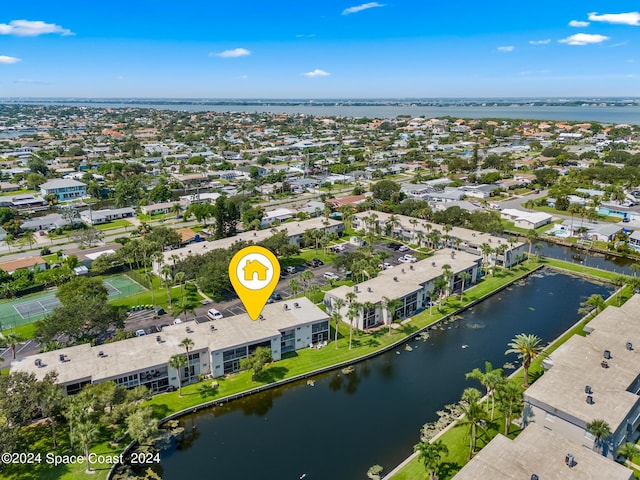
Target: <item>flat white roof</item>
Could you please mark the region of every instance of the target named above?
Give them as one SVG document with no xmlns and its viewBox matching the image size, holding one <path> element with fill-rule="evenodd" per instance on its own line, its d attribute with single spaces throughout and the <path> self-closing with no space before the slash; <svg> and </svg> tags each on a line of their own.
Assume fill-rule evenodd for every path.
<svg viewBox="0 0 640 480">
<path fill-rule="evenodd" d="M 303 296 L 293 301 L 280 302 L 266 305 L 263 311 L 264 320 L 252 321 L 246 313 L 199 324 L 193 321 L 165 327 L 161 333 L 148 335 L 96 346 L 85 344 L 34 355 L 12 361 L 11 370 L 34 373 L 38 379 L 42 379 L 47 373 L 54 371 L 58 372 L 58 384 L 69 384 L 89 379 L 93 382 L 103 381 L 131 373 L 167 364 L 171 356 L 186 352 L 179 344 L 186 337 L 193 339 L 194 345 L 190 351 L 197 351 L 207 349 L 212 352 L 225 350 L 237 346 L 256 343 L 278 337 L 283 330 L 328 319 L 328 315 Z M 67 361 L 62 362 L 58 359 L 60 354 L 66 355 Z M 39 367 L 35 365 L 35 359 L 40 359 L 43 366 Z M 101 357 L 97 354 L 101 351 L 105 354 Z M 161 337 L 161 343 L 156 340 L 157 336 Z M 215 330 L 211 330 L 210 325 L 215 325 Z M 298 304 L 299 308 L 294 307 L 294 302 Z M 288 309 L 284 309 L 284 304 L 288 305 Z"/>
</svg>

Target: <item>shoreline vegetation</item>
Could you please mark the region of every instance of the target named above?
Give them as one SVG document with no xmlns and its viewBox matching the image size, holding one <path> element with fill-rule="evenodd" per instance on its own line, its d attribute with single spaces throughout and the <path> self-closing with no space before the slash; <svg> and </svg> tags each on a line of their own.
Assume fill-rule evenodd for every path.
<svg viewBox="0 0 640 480">
<path fill-rule="evenodd" d="M 182 387 L 182 397 L 176 392 L 158 394 L 142 404 L 152 408 L 154 418 L 163 424 L 187 414 L 211 406 L 219 405 L 238 398 L 357 363 L 396 347 L 441 322 L 445 321 L 544 267 L 559 269 L 572 274 L 587 276 L 593 279 L 611 282 L 615 274 L 593 268 L 575 265 L 569 262 L 542 257 L 528 260 L 510 270 L 502 269 L 491 275 L 486 275 L 480 283 L 465 291 L 462 302 L 457 295 L 449 297 L 439 308 L 433 307 L 432 311 L 424 310 L 407 321 L 395 325 L 391 332 L 386 327 L 354 339 L 354 349 L 348 350 L 348 324 L 340 324 L 338 349 L 333 341 L 324 349 L 304 349 L 287 355 L 283 359 L 268 366 L 256 380 L 252 379 L 251 371 L 244 371 L 222 379 L 208 379 Z M 86 478 L 83 465 L 64 465 L 39 472 L 38 478 L 54 478 L 69 479 Z M 137 445 L 131 443 L 126 446 L 105 440 L 91 447 L 91 452 L 103 455 L 128 455 Z M 116 470 L 114 465 L 104 464 L 94 464 L 94 479 L 112 478 Z M 28 478 L 20 468 L 13 468 L 0 474 L 0 479 L 19 479 Z M 33 443 L 34 448 L 44 451 L 52 448 L 46 436 L 46 427 L 38 434 L 44 437 Z M 559 338 L 563 342 L 573 334 L 572 330 Z M 36 427 L 33 433 L 34 437 L 38 435 Z M 630 287 L 621 287 L 628 290 L 632 294 Z M 399 476 L 398 478 L 420 478 Z"/>
</svg>

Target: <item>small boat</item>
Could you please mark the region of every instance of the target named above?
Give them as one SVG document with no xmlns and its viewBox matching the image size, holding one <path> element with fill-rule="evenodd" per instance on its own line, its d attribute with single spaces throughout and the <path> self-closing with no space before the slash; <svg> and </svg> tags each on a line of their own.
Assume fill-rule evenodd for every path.
<svg viewBox="0 0 640 480">
<path fill-rule="evenodd" d="M 463 349 L 465 349 L 469 347 L 467 346 L 469 345 L 465 344 L 460 347 Z"/>
</svg>

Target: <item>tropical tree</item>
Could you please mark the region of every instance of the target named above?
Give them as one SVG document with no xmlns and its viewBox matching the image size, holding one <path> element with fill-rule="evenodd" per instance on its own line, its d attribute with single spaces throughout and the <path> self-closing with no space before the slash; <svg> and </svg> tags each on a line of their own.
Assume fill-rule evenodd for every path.
<svg viewBox="0 0 640 480">
<path fill-rule="evenodd" d="M 634 457 L 640 453 L 640 450 L 637 445 L 631 442 L 626 442 L 619 447 L 617 453 L 625 458 L 628 462 L 633 462 Z"/>
<path fill-rule="evenodd" d="M 532 360 L 538 356 L 544 348 L 540 345 L 541 339 L 535 335 L 522 333 L 516 335 L 508 345 L 510 348 L 505 353 L 505 355 L 513 353 L 517 354 L 522 364 L 524 372 L 524 384 L 525 388 L 529 386 L 529 368 Z"/>
<path fill-rule="evenodd" d="M 257 347 L 253 354 L 252 354 L 247 357 L 240 359 L 240 367 L 243 369 L 249 369 L 253 370 L 252 379 L 256 380 L 264 368 L 264 366 L 272 360 L 272 356 L 271 349 L 267 347 Z"/>
<path fill-rule="evenodd" d="M 179 271 L 174 274 L 174 278 L 175 282 L 179 284 L 180 288 L 181 301 L 184 301 L 184 291 L 183 293 L 184 288 L 184 284 L 186 277 L 186 273 L 182 271 Z"/>
<path fill-rule="evenodd" d="M 344 307 L 345 301 L 340 298 L 336 298 L 333 302 L 331 318 L 335 323 L 335 339 L 334 337 L 335 348 L 338 349 L 338 332 L 340 323 L 342 319 L 341 309 Z"/>
<path fill-rule="evenodd" d="M 160 271 L 162 280 L 166 288 L 167 292 L 168 308 L 171 309 L 172 307 L 171 288 L 173 284 L 173 279 L 172 275 L 173 271 L 171 265 L 166 264 L 161 267 Z"/>
<path fill-rule="evenodd" d="M 602 449 L 603 443 L 606 438 L 610 437 L 612 433 L 611 428 L 605 420 L 601 419 L 595 419 L 586 425 L 587 430 L 595 437 L 594 445 L 594 449 L 602 453 Z"/>
<path fill-rule="evenodd" d="M 350 328 L 349 331 L 349 350 L 353 349 L 352 348 L 352 341 L 353 323 L 354 319 L 358 317 L 360 313 L 360 304 L 354 301 L 349 303 L 349 307 L 347 312 L 347 316 L 349 319 Z"/>
<path fill-rule="evenodd" d="M 314 277 L 313 272 L 310 270 L 304 270 L 299 276 L 300 279 L 303 283 L 303 290 L 306 294 L 307 288 L 308 290 L 310 280 Z"/>
<path fill-rule="evenodd" d="M 158 420 L 153 417 L 152 409 L 148 407 L 141 408 L 138 408 L 126 418 L 127 432 L 132 439 L 140 445 L 154 436 L 158 430 Z"/>
<path fill-rule="evenodd" d="M 0 346 L 6 346 L 10 348 L 12 352 L 12 357 L 15 361 L 16 355 L 16 349 L 19 342 L 22 341 L 22 337 L 18 334 L 14 333 L 8 333 L 4 334 L 0 333 Z"/>
<path fill-rule="evenodd" d="M 606 306 L 606 303 L 600 294 L 593 294 L 586 300 L 580 303 L 580 307 L 577 312 L 582 315 L 586 315 L 595 309 L 596 310 L 596 314 L 601 312 Z"/>
<path fill-rule="evenodd" d="M 98 425 L 90 419 L 86 419 L 85 421 L 80 422 L 75 426 L 74 433 L 75 438 L 80 444 L 82 448 L 86 462 L 86 472 L 89 473 L 93 471 L 90 464 L 89 449 L 92 443 L 96 440 L 98 433 Z"/>
<path fill-rule="evenodd" d="M 467 433 L 469 437 L 469 460 L 471 459 L 475 451 L 479 430 L 485 430 L 483 425 L 485 420 L 485 413 L 478 401 L 481 394 L 477 389 L 467 388 L 463 394 L 463 398 L 459 405 L 464 416 L 460 421 L 460 425 L 463 425 L 467 427 Z"/>
<path fill-rule="evenodd" d="M 38 398 L 41 408 L 43 417 L 47 419 L 51 427 L 51 431 L 53 448 L 57 448 L 56 435 L 56 431 L 57 417 L 59 413 L 59 409 L 65 396 L 61 388 L 56 383 L 57 377 L 57 373 L 53 372 L 54 373 L 48 373 L 40 384 L 38 390 Z"/>
<path fill-rule="evenodd" d="M 487 265 L 488 267 L 490 255 L 493 253 L 493 248 L 487 243 L 483 243 L 480 248 L 481 251 L 483 256 L 483 264 L 485 265 L 485 269 Z"/>
<path fill-rule="evenodd" d="M 155 274 L 151 270 L 147 272 L 146 272 L 144 276 L 148 283 L 150 287 L 152 298 L 152 306 L 155 306 L 155 293 L 154 284 Z"/>
<path fill-rule="evenodd" d="M 176 354 L 171 357 L 168 363 L 169 366 L 177 371 L 177 375 L 179 386 L 179 397 L 182 397 L 182 391 L 181 393 L 182 385 L 182 370 L 188 363 L 187 357 L 181 354 Z"/>
<path fill-rule="evenodd" d="M 486 389 L 487 394 L 486 409 L 487 411 L 489 407 L 489 400 L 491 400 L 491 419 L 493 422 L 495 407 L 495 390 L 504 380 L 503 372 L 501 368 L 494 369 L 491 362 L 485 361 L 485 368 L 484 372 L 478 368 L 473 369 L 472 371 L 466 374 L 466 378 L 478 380 Z"/>
<path fill-rule="evenodd" d="M 464 299 L 463 298 L 464 291 L 465 287 L 466 284 L 471 281 L 472 277 L 471 273 L 467 272 L 468 271 L 464 271 L 458 274 L 458 278 L 462 280 L 460 296 L 460 300 Z"/>
<path fill-rule="evenodd" d="M 179 344 L 179 346 L 185 348 L 186 352 L 186 356 L 188 364 L 189 364 L 189 353 L 190 349 L 194 346 L 194 343 L 192 339 L 188 337 L 185 337 Z M 188 373 L 189 381 L 190 383 L 190 368 L 188 368 Z"/>
<path fill-rule="evenodd" d="M 523 399 L 522 388 L 517 381 L 509 380 L 498 384 L 495 391 L 495 396 L 498 407 L 505 417 L 505 435 L 509 435 L 512 420 L 522 413 L 523 409 Z"/>
<path fill-rule="evenodd" d="M 288 283 L 288 287 L 289 289 L 292 293 L 292 297 L 296 296 L 300 289 L 300 284 L 298 280 L 294 278 L 295 279 L 291 279 Z"/>
<path fill-rule="evenodd" d="M 423 464 L 429 475 L 430 480 L 435 480 L 438 478 L 437 471 L 443 456 L 449 453 L 447 446 L 441 441 L 439 440 L 433 443 L 427 442 L 420 442 L 414 446 L 414 451 L 419 453 L 418 458 Z"/>
<path fill-rule="evenodd" d="M 526 236 L 527 241 L 529 245 L 528 256 L 528 258 L 531 258 L 532 248 L 534 243 L 535 243 L 540 239 L 539 235 L 535 229 L 531 229 L 527 231 Z"/>
<path fill-rule="evenodd" d="M 383 307 L 387 310 L 388 314 L 388 322 L 389 330 L 388 332 L 391 336 L 391 326 L 393 322 L 397 319 L 396 311 L 405 304 L 402 299 L 390 299 L 387 297 L 383 297 Z"/>
</svg>

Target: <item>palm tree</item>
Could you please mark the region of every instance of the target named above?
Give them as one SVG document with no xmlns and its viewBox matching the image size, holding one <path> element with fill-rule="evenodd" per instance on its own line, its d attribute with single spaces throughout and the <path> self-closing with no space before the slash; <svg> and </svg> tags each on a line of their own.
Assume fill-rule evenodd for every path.
<svg viewBox="0 0 640 480">
<path fill-rule="evenodd" d="M 489 263 L 489 258 L 492 252 L 493 252 L 493 248 L 487 243 L 483 243 L 480 248 L 481 251 L 483 256 L 483 264 L 488 265 Z"/>
<path fill-rule="evenodd" d="M 55 383 L 57 376 L 52 377 L 49 373 L 42 382 L 38 395 L 41 406 L 43 417 L 49 421 L 51 428 L 53 448 L 57 448 L 56 435 L 56 413 L 65 396 L 64 395 L 61 388 L 57 385 Z"/>
<path fill-rule="evenodd" d="M 488 410 L 489 404 L 489 400 L 491 400 L 491 419 L 493 422 L 495 407 L 495 390 L 504 380 L 502 368 L 494 369 L 490 362 L 486 361 L 485 364 L 485 370 L 484 372 L 477 368 L 466 374 L 467 379 L 471 378 L 477 380 L 486 388 L 487 394 L 486 410 Z"/>
<path fill-rule="evenodd" d="M 418 443 L 414 447 L 414 451 L 419 453 L 418 457 L 424 465 L 429 475 L 430 480 L 435 480 L 438 478 L 436 474 L 438 467 L 443 456 L 449 453 L 447 446 L 441 441 L 439 440 L 433 443 L 425 442 Z"/>
<path fill-rule="evenodd" d="M 485 419 L 485 414 L 481 406 L 478 402 L 478 398 L 480 397 L 480 392 L 475 389 L 466 389 L 462 400 L 459 405 L 464 417 L 460 422 L 461 425 L 466 425 L 468 429 L 468 433 L 470 441 L 469 461 L 472 457 L 476 447 L 478 432 L 480 430 L 484 430 L 483 424 Z M 473 395 L 468 394 L 474 390 L 478 392 Z"/>
<path fill-rule="evenodd" d="M 602 449 L 603 441 L 610 436 L 611 436 L 612 432 L 610 427 L 608 423 L 604 420 L 600 419 L 595 419 L 586 425 L 586 429 L 595 437 L 594 448 L 601 453 Z"/>
<path fill-rule="evenodd" d="M 184 320 L 187 321 L 187 313 L 191 313 L 195 315 L 195 308 L 199 304 L 188 296 L 185 300 L 181 300 L 173 305 L 173 313 L 177 316 L 184 313 Z"/>
<path fill-rule="evenodd" d="M 181 271 L 174 273 L 174 280 L 180 285 L 180 289 L 181 301 L 185 302 L 184 301 L 184 298 L 183 289 L 186 276 L 186 272 Z"/>
<path fill-rule="evenodd" d="M 458 278 L 462 280 L 460 296 L 460 300 L 462 300 L 466 283 L 472 280 L 472 276 L 469 272 L 465 271 L 458 274 Z"/>
<path fill-rule="evenodd" d="M 510 426 L 513 418 L 516 418 L 523 411 L 523 399 L 522 388 L 515 380 L 509 380 L 498 385 L 495 392 L 496 401 L 505 418 L 505 435 L 508 435 L 510 431 Z"/>
<path fill-rule="evenodd" d="M 390 299 L 386 297 L 383 297 L 383 307 L 387 310 L 388 314 L 389 335 L 391 335 L 391 326 L 395 319 L 396 321 L 396 313 L 398 309 L 404 305 L 404 301 L 400 299 Z"/>
<path fill-rule="evenodd" d="M 167 290 L 168 308 L 171 310 L 172 306 L 171 287 L 173 283 L 172 274 L 172 267 L 166 264 L 161 267 L 160 271 L 162 278 Z"/>
<path fill-rule="evenodd" d="M 532 248 L 534 243 L 536 243 L 539 239 L 539 235 L 536 231 L 535 229 L 530 229 L 532 230 L 527 231 L 526 238 L 529 245 L 528 256 L 529 260 L 531 258 Z"/>
<path fill-rule="evenodd" d="M 152 306 L 156 307 L 155 306 L 155 299 L 154 284 L 155 274 L 151 270 L 147 272 L 146 272 L 144 276 L 148 283 L 151 291 L 152 299 Z"/>
<path fill-rule="evenodd" d="M 74 436 L 80 443 L 82 447 L 86 461 L 86 472 L 89 473 L 93 471 L 90 465 L 89 448 L 92 442 L 94 442 L 98 434 L 98 426 L 94 421 L 87 419 L 77 424 L 74 430 Z"/>
<path fill-rule="evenodd" d="M 586 300 L 581 303 L 577 313 L 584 315 L 589 313 L 595 309 L 597 314 L 601 312 L 606 306 L 606 303 L 600 294 L 593 294 Z"/>
<path fill-rule="evenodd" d="M 452 267 L 448 264 L 444 264 L 441 268 L 443 273 L 443 277 L 446 283 L 446 289 L 445 296 L 449 297 L 450 291 L 450 281 L 452 277 Z"/>
<path fill-rule="evenodd" d="M 182 212 L 182 208 L 181 204 L 176 202 L 172 205 L 171 210 L 176 216 L 176 217 L 180 215 Z"/>
<path fill-rule="evenodd" d="M 349 339 L 349 350 L 353 349 L 352 348 L 352 342 L 353 320 L 360 315 L 360 304 L 354 301 L 354 302 L 349 303 L 349 307 L 347 312 L 347 316 L 350 322 Z"/>
<path fill-rule="evenodd" d="M 516 335 L 508 345 L 510 348 L 505 353 L 505 355 L 513 353 L 517 354 L 522 363 L 524 374 L 524 386 L 525 388 L 529 386 L 529 368 L 531 361 L 535 358 L 542 352 L 543 348 L 540 344 L 541 340 L 537 335 L 520 333 Z"/>
<path fill-rule="evenodd" d="M 304 286 L 303 290 L 306 294 L 306 292 L 309 286 L 309 282 L 314 276 L 312 271 L 310 270 L 304 270 L 299 276 L 300 280 L 302 281 Z"/>
<path fill-rule="evenodd" d="M 289 290 L 290 290 L 292 294 L 292 298 L 296 296 L 300 289 L 300 284 L 298 280 L 294 278 L 295 279 L 291 279 L 288 283 Z"/>
<path fill-rule="evenodd" d="M 178 345 L 186 349 L 186 356 L 188 364 L 189 364 L 189 351 L 194 345 L 194 344 L 193 340 L 187 337 L 186 336 Z M 190 384 L 190 368 L 188 368 L 188 378 Z"/>
<path fill-rule="evenodd" d="M 331 318 L 335 321 L 335 336 L 334 340 L 335 344 L 335 348 L 338 349 L 338 331 L 339 325 L 342 320 L 341 310 L 344 306 L 345 302 L 342 298 L 336 298 L 333 302 Z"/>
<path fill-rule="evenodd" d="M 617 453 L 625 458 L 629 462 L 633 462 L 633 458 L 640 453 L 640 450 L 637 445 L 631 442 L 627 442 L 622 445 L 618 449 Z"/>
<path fill-rule="evenodd" d="M 0 333 L 0 345 L 4 346 L 8 346 L 12 351 L 12 357 L 15 361 L 16 355 L 16 349 L 19 342 L 22 341 L 22 337 L 18 334 L 12 333 L 8 333 L 4 334 Z"/>
<path fill-rule="evenodd" d="M 168 364 L 172 368 L 173 368 L 177 371 L 177 375 L 179 386 L 179 397 L 182 397 L 181 389 L 182 387 L 182 374 L 181 370 L 187 365 L 187 357 L 181 354 L 176 354 L 171 357 Z"/>
</svg>

